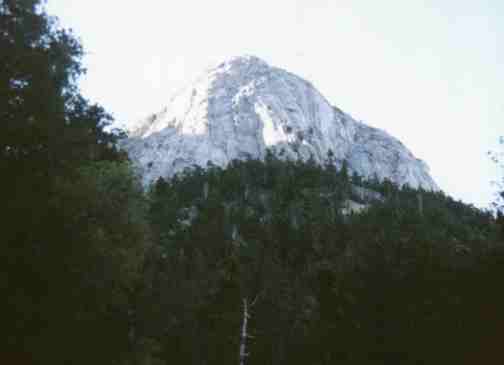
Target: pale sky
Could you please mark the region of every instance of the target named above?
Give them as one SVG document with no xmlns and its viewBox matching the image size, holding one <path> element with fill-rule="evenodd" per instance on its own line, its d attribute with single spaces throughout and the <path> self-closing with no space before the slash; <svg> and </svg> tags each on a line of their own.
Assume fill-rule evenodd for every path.
<svg viewBox="0 0 504 365">
<path fill-rule="evenodd" d="M 504 134 L 504 0 L 494 0 L 249 0 L 48 0 L 48 12 L 59 17 L 63 26 L 73 28 L 82 41 L 87 53 L 84 61 L 89 73 L 81 81 L 82 92 L 89 99 L 102 105 L 121 123 L 131 122 L 157 111 L 166 105 L 172 93 L 192 80 L 207 67 L 231 56 L 246 54 L 256 55 L 272 65 L 288 70 L 312 82 L 330 102 L 365 123 L 385 130 L 399 139 L 418 157 L 426 161 L 436 182 L 449 195 L 485 209 L 494 198 L 491 181 L 499 178 L 499 172 L 486 155 L 488 150 L 497 150 L 498 137 Z"/>
</svg>

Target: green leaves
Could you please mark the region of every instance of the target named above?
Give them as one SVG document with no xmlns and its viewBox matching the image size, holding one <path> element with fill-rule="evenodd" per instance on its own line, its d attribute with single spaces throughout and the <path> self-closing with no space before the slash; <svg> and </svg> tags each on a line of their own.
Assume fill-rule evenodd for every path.
<svg viewBox="0 0 504 365">
<path fill-rule="evenodd" d="M 27 354 L 41 364 L 68 363 L 112 363 L 128 350 L 128 314 L 132 295 L 136 290 L 143 267 L 145 253 L 149 246 L 148 226 L 145 218 L 146 202 L 139 184 L 127 164 L 119 162 L 127 159 L 115 146 L 118 136 L 104 130 L 112 118 L 99 106 L 90 104 L 78 92 L 77 79 L 84 71 L 81 64 L 83 49 L 74 34 L 58 27 L 57 21 L 46 14 L 41 1 L 7 0 L 0 3 L 0 168 L 4 177 L 0 182 L 0 200 L 3 204 L 2 241 L 0 248 L 0 263 L 3 272 L 0 279 L 3 300 L 0 317 L 2 338 L 8 338 L 7 354 Z M 81 351 L 83 342 L 88 350 Z"/>
<path fill-rule="evenodd" d="M 157 268 L 162 278 L 157 284 L 164 298 L 174 298 L 183 303 L 198 303 L 198 311 L 171 306 L 171 314 L 183 321 L 176 327 L 160 318 L 156 319 L 187 349 L 195 343 L 207 343 L 208 347 L 198 347 L 198 356 L 182 352 L 171 342 L 163 345 L 170 361 L 189 362 L 202 357 L 218 363 L 234 363 L 236 358 L 216 355 L 210 348 L 234 349 L 241 296 L 252 297 L 261 293 L 251 321 L 250 363 L 333 363 L 345 358 L 347 363 L 366 364 L 373 355 L 385 363 L 408 358 L 401 355 L 407 353 L 411 362 L 427 360 L 435 362 L 435 353 L 424 350 L 427 343 L 440 354 L 457 358 L 453 347 L 437 348 L 442 338 L 452 337 L 458 341 L 469 342 L 474 339 L 469 329 L 476 322 L 463 317 L 470 306 L 471 289 L 464 286 L 464 281 L 473 280 L 481 284 L 484 279 L 475 276 L 484 247 L 495 247 L 496 232 L 488 214 L 438 193 L 421 191 L 423 214 L 419 214 L 418 190 L 400 188 L 389 182 L 350 180 L 343 172 L 307 163 L 277 160 L 272 154 L 264 161 L 234 161 L 225 169 L 196 170 L 167 181 L 158 181 L 152 190 L 150 218 L 159 234 L 158 244 L 171 249 L 163 251 L 163 261 Z M 339 210 L 345 199 L 370 205 L 364 212 L 344 217 Z M 196 218 L 189 224 L 176 224 L 191 209 L 197 210 Z M 455 331 L 460 321 L 466 332 Z M 208 197 L 203 199 L 205 186 L 208 186 Z M 360 190 L 352 185 L 361 181 Z M 205 312 L 204 320 L 197 314 Z"/>
</svg>

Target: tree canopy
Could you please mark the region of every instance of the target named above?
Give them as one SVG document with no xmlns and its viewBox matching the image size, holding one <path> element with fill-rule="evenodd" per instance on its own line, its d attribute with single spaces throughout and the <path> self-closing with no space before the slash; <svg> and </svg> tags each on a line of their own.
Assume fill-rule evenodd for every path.
<svg viewBox="0 0 504 365">
<path fill-rule="evenodd" d="M 8 0 L 0 2 L 0 168 L 2 175 L 0 185 L 0 200 L 3 204 L 0 287 L 2 291 L 1 332 L 6 350 L 0 355 L 4 363 L 107 363 L 128 349 L 128 299 L 141 268 L 144 247 L 147 243 L 147 229 L 143 215 L 145 201 L 140 185 L 131 172 L 125 157 L 116 147 L 118 134 L 105 131 L 111 119 L 101 106 L 90 104 L 78 91 L 77 80 L 84 71 L 81 62 L 83 51 L 79 41 L 70 31 L 60 28 L 55 18 L 46 15 L 42 2 L 26 0 Z"/>
<path fill-rule="evenodd" d="M 150 219 L 158 252 L 150 274 L 151 290 L 146 292 L 138 313 L 144 322 L 142 335 L 158 344 L 155 356 L 160 362 L 233 364 L 237 362 L 242 299 L 257 300 L 250 317 L 249 364 L 292 364 L 471 363 L 476 357 L 495 355 L 496 328 L 503 323 L 504 315 L 497 308 L 504 299 L 497 291 L 503 245 L 491 214 L 456 201 L 440 192 L 430 192 L 397 186 L 389 182 L 357 180 L 360 186 L 350 180 L 348 171 L 323 168 L 310 163 L 282 161 L 271 155 L 266 161 L 236 161 L 226 168 L 194 169 L 169 180 L 160 179 L 150 190 Z M 344 209 L 350 201 L 367 207 L 353 214 Z"/>
</svg>

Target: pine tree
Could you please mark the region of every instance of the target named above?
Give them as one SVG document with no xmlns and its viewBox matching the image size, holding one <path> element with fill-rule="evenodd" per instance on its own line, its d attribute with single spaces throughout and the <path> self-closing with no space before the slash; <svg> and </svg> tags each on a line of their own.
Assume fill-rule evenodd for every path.
<svg viewBox="0 0 504 365">
<path fill-rule="evenodd" d="M 67 363 L 110 363 L 118 360 L 128 349 L 128 319 L 129 299 L 142 266 L 144 246 L 148 230 L 144 218 L 143 195 L 129 165 L 120 163 L 126 159 L 114 146 L 118 136 L 103 129 L 112 119 L 100 106 L 89 104 L 78 92 L 77 79 L 84 72 L 81 64 L 82 48 L 76 37 L 69 31 L 59 28 L 56 19 L 48 16 L 40 0 L 5 0 L 0 2 L 0 141 L 0 200 L 3 204 L 2 243 L 0 250 L 0 294 L 4 299 L 0 305 L 0 336 L 5 339 L 0 357 L 2 363 L 35 363 L 44 364 Z"/>
</svg>

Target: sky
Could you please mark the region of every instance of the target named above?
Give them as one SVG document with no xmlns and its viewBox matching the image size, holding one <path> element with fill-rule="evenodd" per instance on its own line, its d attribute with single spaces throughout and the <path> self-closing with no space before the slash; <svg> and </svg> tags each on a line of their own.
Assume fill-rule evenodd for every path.
<svg viewBox="0 0 504 365">
<path fill-rule="evenodd" d="M 118 125 L 125 125 L 158 111 L 166 105 L 172 93 L 189 83 L 205 69 L 229 57 L 246 54 L 258 56 L 270 64 L 290 71 L 310 81 L 334 105 L 367 124 L 383 129 L 399 139 L 418 157 L 427 162 L 432 176 L 445 193 L 481 208 L 487 208 L 495 198 L 496 187 L 491 182 L 503 179 L 502 172 L 487 156 L 487 151 L 499 151 L 498 137 L 504 135 L 504 1 L 500 0 L 253 0 L 48 0 L 47 11 L 60 18 L 61 26 L 73 29 L 80 38 L 86 51 L 84 64 L 88 71 L 79 84 L 85 97 L 104 106 L 116 119 Z"/>
</svg>

